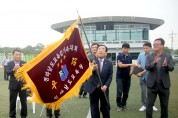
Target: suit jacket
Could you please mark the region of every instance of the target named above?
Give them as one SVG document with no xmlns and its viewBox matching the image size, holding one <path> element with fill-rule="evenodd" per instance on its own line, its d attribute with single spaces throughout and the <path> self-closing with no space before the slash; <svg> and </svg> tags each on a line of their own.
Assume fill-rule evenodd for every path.
<svg viewBox="0 0 178 118">
<path fill-rule="evenodd" d="M 100 72 L 99 68 L 98 68 L 98 71 L 100 75 L 101 79 L 103 85 L 107 86 L 107 91 L 109 88 L 110 84 L 112 80 L 113 72 L 113 65 L 111 61 L 105 58 L 103 64 L 102 72 L 100 74 Z M 89 93 L 90 93 L 90 94 L 94 92 L 94 91 L 98 85 L 99 84 L 100 84 L 99 78 L 96 71 L 93 71 L 93 73 L 90 77 L 85 83 L 84 86 L 84 90 Z M 98 58 L 95 57 L 95 62 L 96 60 L 95 64 L 98 64 L 98 67 L 99 67 L 99 61 Z"/>
<path fill-rule="evenodd" d="M 24 83 L 21 81 L 19 81 L 15 78 L 13 69 L 15 65 L 14 60 L 13 60 L 9 62 L 7 66 L 7 72 L 10 76 L 9 85 L 9 89 L 13 90 L 17 90 L 18 89 L 18 85 L 20 85 L 20 87 L 22 87 Z M 22 65 L 26 63 L 25 61 L 20 61 L 20 66 L 24 66 Z"/>
<path fill-rule="evenodd" d="M 169 88 L 170 86 L 170 80 L 169 71 L 173 71 L 174 70 L 174 66 L 173 62 L 172 57 L 170 54 L 163 52 L 162 54 L 161 61 L 160 59 L 162 65 L 166 57 L 168 65 L 167 67 L 161 66 L 160 72 L 161 80 L 163 84 L 163 85 L 165 88 Z M 156 70 L 157 72 L 156 64 L 153 63 L 156 56 L 156 53 L 151 53 L 153 54 L 149 54 L 146 59 L 146 65 L 145 67 L 148 72 L 147 81 L 147 87 L 151 88 L 152 87 L 153 87 L 156 81 L 156 76 L 157 78 L 156 72 L 157 74 Z"/>
</svg>

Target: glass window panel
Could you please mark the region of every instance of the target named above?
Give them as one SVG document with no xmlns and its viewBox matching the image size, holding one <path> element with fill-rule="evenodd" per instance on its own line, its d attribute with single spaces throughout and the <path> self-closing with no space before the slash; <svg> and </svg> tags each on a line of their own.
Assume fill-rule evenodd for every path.
<svg viewBox="0 0 178 118">
<path fill-rule="evenodd" d="M 115 38 L 116 34 L 115 36 L 115 30 L 106 30 L 107 40 L 108 41 L 116 41 L 116 36 Z"/>
<path fill-rule="evenodd" d="M 142 25 L 140 24 L 135 24 L 135 28 L 141 28 Z"/>
<path fill-rule="evenodd" d="M 117 24 L 118 25 L 114 25 L 114 29 L 116 28 L 117 30 L 111 30 L 107 29 L 103 30 L 97 30 L 93 28 L 96 28 L 96 26 L 89 26 L 91 27 L 87 26 L 84 28 L 88 29 L 89 27 L 89 30 L 86 30 L 87 36 L 90 42 L 91 41 L 126 41 L 131 40 L 131 41 L 135 40 L 137 41 L 144 40 L 148 40 L 149 38 L 149 25 L 141 24 L 129 24 L 131 25 L 125 24 L 121 24 L 123 25 Z M 83 32 L 82 30 L 82 34 L 81 34 L 83 42 L 86 43 L 86 40 Z M 143 28 L 143 26 L 147 26 L 147 28 Z M 125 28 L 128 27 L 130 28 Z"/>
<path fill-rule="evenodd" d="M 142 27 L 146 27 L 145 28 L 150 26 L 147 24 L 142 24 Z"/>
<path fill-rule="evenodd" d="M 119 25 L 121 29 L 122 28 L 127 28 L 127 25 Z"/>
<path fill-rule="evenodd" d="M 143 31 L 143 40 L 148 40 L 149 36 L 149 29 L 148 28 L 144 28 Z"/>
<path fill-rule="evenodd" d="M 133 59 L 137 59 L 137 58 L 139 54 L 140 53 L 130 53 L 130 54 L 132 58 Z"/>
<path fill-rule="evenodd" d="M 132 24 L 128 25 L 128 28 L 134 28 L 134 26 L 135 25 Z"/>
<path fill-rule="evenodd" d="M 144 40 L 142 39 L 143 37 L 143 32 L 142 34 L 143 29 L 131 29 L 131 40 Z"/>
<path fill-rule="evenodd" d="M 119 25 L 114 25 L 114 29 L 119 29 Z"/>
<path fill-rule="evenodd" d="M 91 30 L 96 30 L 96 26 L 91 26 Z"/>
<path fill-rule="evenodd" d="M 105 30 L 99 30 L 97 31 L 96 32 L 96 41 L 107 41 L 107 36 L 105 32 Z"/>
<path fill-rule="evenodd" d="M 86 30 L 86 32 L 85 30 L 87 37 L 89 41 L 90 43 L 90 41 L 94 41 L 95 39 L 95 31 L 93 30 Z M 81 35 L 83 43 L 87 43 L 86 38 L 83 31 L 82 30 L 82 34 Z"/>
<path fill-rule="evenodd" d="M 117 30 L 117 36 L 119 41 L 128 40 L 130 40 L 130 30 L 128 29 L 119 29 L 121 30 Z"/>
</svg>

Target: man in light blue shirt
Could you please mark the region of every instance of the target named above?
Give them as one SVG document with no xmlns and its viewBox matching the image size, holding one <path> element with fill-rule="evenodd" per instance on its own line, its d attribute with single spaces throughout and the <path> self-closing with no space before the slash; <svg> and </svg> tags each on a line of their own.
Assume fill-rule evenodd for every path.
<svg viewBox="0 0 178 118">
<path fill-rule="evenodd" d="M 145 70 L 143 70 L 143 71 L 137 74 L 137 77 L 140 77 L 140 81 L 141 93 L 141 99 L 142 107 L 138 110 L 140 111 L 144 111 L 146 110 L 146 106 L 147 92 L 146 87 L 147 89 L 146 84 L 146 80 L 148 73 L 145 68 L 146 60 L 147 55 L 150 54 L 152 48 L 151 43 L 147 42 L 143 45 L 144 52 L 141 52 L 138 57 L 137 60 L 137 66 Z M 155 111 L 159 110 L 154 106 L 153 105 L 153 110 Z"/>
<path fill-rule="evenodd" d="M 6 71 L 7 69 L 7 65 L 9 61 L 10 61 L 8 57 L 8 53 L 5 53 L 5 57 L 2 62 L 2 66 L 4 67 L 4 80 L 8 80 L 9 75 L 8 75 Z"/>
</svg>

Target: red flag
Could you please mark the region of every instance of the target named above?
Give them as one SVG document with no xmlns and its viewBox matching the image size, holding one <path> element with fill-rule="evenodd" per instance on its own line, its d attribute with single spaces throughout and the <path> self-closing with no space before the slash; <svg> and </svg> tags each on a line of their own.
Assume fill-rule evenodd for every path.
<svg viewBox="0 0 178 118">
<path fill-rule="evenodd" d="M 17 78 L 25 81 L 26 83 L 24 87 L 25 88 L 30 88 L 32 92 L 33 101 L 35 101 L 42 104 L 46 104 L 49 107 L 55 105 L 55 108 L 58 109 L 61 103 L 61 102 L 70 97 L 73 95 L 78 95 L 79 86 L 91 75 L 92 71 L 90 67 L 89 66 L 89 61 L 84 50 L 84 47 L 82 43 L 78 28 L 75 28 L 75 27 L 77 23 L 76 21 L 66 32 L 61 40 L 50 45 L 35 58 L 31 61 L 27 63 L 16 72 L 18 73 L 15 74 Z"/>
</svg>

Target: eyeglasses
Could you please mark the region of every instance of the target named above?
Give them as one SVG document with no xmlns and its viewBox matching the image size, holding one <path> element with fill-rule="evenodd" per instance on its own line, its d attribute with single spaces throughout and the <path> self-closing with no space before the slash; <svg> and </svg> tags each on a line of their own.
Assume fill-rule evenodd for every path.
<svg viewBox="0 0 178 118">
<path fill-rule="evenodd" d="M 155 46 L 161 45 L 162 44 L 158 44 L 156 43 L 152 45 Z"/>
</svg>

